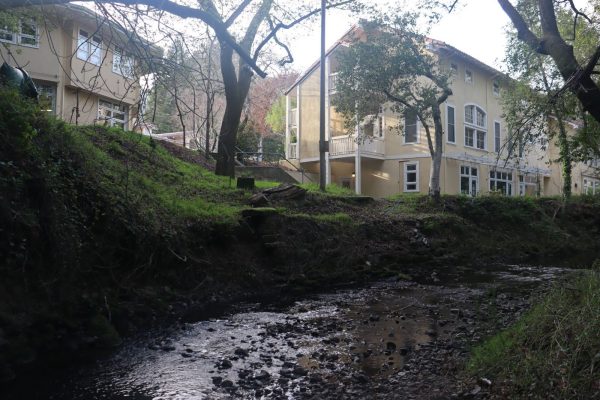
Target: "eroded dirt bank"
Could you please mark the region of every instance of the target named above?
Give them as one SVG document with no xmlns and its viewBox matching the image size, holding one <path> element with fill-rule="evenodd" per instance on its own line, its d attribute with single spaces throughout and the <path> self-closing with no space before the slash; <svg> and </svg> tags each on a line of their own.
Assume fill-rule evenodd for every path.
<svg viewBox="0 0 600 400">
<path fill-rule="evenodd" d="M 230 305 L 254 299 L 294 299 L 307 293 L 328 291 L 341 286 L 359 286 L 388 277 L 429 274 L 434 267 L 440 274 L 457 266 L 475 266 L 483 270 L 495 263 L 519 263 L 587 267 L 599 256 L 598 209 L 595 204 L 579 203 L 562 209 L 559 201 L 522 202 L 511 199 L 471 199 L 448 197 L 441 205 L 432 205 L 423 199 L 407 214 L 403 200 L 357 203 L 350 199 L 311 197 L 301 202 L 277 205 L 278 209 L 253 210 L 245 213 L 238 225 L 214 226 L 189 224 L 176 235 L 167 237 L 132 237 L 121 231 L 119 254 L 113 266 L 84 264 L 69 277 L 61 276 L 61 302 L 49 303 L 45 292 L 18 291 L 24 280 L 17 270 L 13 279 L 2 282 L 17 296 L 11 300 L 19 310 L 0 314 L 0 376 L 6 381 L 41 367 L 61 368 L 118 346 L 122 339 L 145 329 L 177 322 L 195 322 L 221 313 Z M 57 282 L 49 272 L 42 282 Z"/>
<path fill-rule="evenodd" d="M 417 399 L 486 398 L 487 380 L 465 381 L 460 374 L 462 364 L 472 344 L 515 321 L 528 307 L 532 291 L 539 292 L 566 273 L 564 269 L 517 266 L 513 265 L 481 268 L 435 268 L 424 275 L 416 269 L 411 280 L 388 279 L 363 288 L 341 290 L 300 300 L 289 306 L 245 304 L 232 313 L 219 318 L 179 325 L 171 330 L 152 331 L 142 337 L 128 340 L 118 353 L 83 369 L 72 369 L 57 377 L 41 379 L 35 387 L 17 388 L 7 398 L 114 399 L 227 399 L 231 398 L 298 399 Z"/>
</svg>

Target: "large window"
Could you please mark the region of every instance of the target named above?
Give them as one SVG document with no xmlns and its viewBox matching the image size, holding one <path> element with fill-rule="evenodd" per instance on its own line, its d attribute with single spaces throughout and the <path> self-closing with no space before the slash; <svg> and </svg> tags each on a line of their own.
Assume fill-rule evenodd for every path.
<svg viewBox="0 0 600 400">
<path fill-rule="evenodd" d="M 41 110 L 49 113 L 56 114 L 56 85 L 52 84 L 48 84 L 40 82 L 35 82 L 39 95 L 39 103 Z"/>
<path fill-rule="evenodd" d="M 419 192 L 419 186 L 418 182 L 419 178 L 419 166 L 418 162 L 405 162 L 404 165 L 404 192 Z"/>
<path fill-rule="evenodd" d="M 19 21 L 16 30 L 11 29 L 7 26 L 0 27 L 0 41 L 30 47 L 39 47 L 39 38 L 37 22 L 33 19 L 25 19 Z"/>
<path fill-rule="evenodd" d="M 474 196 L 479 192 L 478 171 L 477 167 L 467 166 L 460 166 L 460 190 L 462 194 Z"/>
<path fill-rule="evenodd" d="M 499 122 L 495 121 L 494 124 L 494 151 L 498 153 L 500 152 L 501 146 L 501 127 Z"/>
<path fill-rule="evenodd" d="M 600 180 L 595 179 L 591 178 L 584 178 L 583 194 L 587 194 L 592 195 L 600 194 Z"/>
<path fill-rule="evenodd" d="M 539 195 L 539 179 L 537 176 L 525 175 L 519 175 L 519 196 L 535 196 Z"/>
<path fill-rule="evenodd" d="M 118 48 L 115 48 L 113 52 L 113 62 L 112 71 L 127 77 L 133 77 L 134 68 L 134 64 L 133 57 L 129 54 Z"/>
<path fill-rule="evenodd" d="M 465 146 L 485 150 L 486 148 L 486 135 L 487 131 L 486 114 L 482 109 L 474 105 L 467 105 L 465 108 Z"/>
<path fill-rule="evenodd" d="M 494 96 L 500 96 L 500 86 L 498 81 L 494 81 L 492 87 Z"/>
<path fill-rule="evenodd" d="M 473 84 L 473 72 L 467 69 L 465 71 L 465 82 L 468 84 Z"/>
<path fill-rule="evenodd" d="M 404 143 L 418 143 L 418 121 L 416 113 L 407 109 L 404 114 Z"/>
<path fill-rule="evenodd" d="M 80 59 L 95 65 L 101 65 L 102 59 L 102 43 L 101 39 L 95 36 L 90 37 L 90 35 L 85 30 L 80 30 L 79 33 L 78 40 L 77 57 Z"/>
<path fill-rule="evenodd" d="M 114 103 L 100 99 L 99 101 L 98 114 L 98 119 L 106 122 L 110 126 L 116 126 L 125 129 L 127 124 L 127 106 L 123 104 Z"/>
<path fill-rule="evenodd" d="M 448 105 L 447 108 L 447 141 L 451 143 L 455 143 L 455 108 L 452 106 Z"/>
<path fill-rule="evenodd" d="M 492 191 L 499 192 L 507 196 L 513 196 L 513 186 L 512 173 L 508 172 L 490 171 L 490 184 L 489 188 L 491 192 Z"/>
</svg>

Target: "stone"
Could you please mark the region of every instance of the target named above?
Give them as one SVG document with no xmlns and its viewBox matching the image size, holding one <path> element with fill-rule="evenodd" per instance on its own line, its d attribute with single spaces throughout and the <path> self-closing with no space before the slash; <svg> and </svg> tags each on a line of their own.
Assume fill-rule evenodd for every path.
<svg viewBox="0 0 600 400">
<path fill-rule="evenodd" d="M 254 378 L 258 380 L 266 380 L 270 379 L 271 375 L 266 371 L 264 370 L 262 370 L 260 371 L 254 375 Z"/>
<path fill-rule="evenodd" d="M 234 354 L 242 358 L 244 358 L 248 357 L 249 353 L 246 349 L 238 348 L 236 348 L 234 352 Z"/>
</svg>

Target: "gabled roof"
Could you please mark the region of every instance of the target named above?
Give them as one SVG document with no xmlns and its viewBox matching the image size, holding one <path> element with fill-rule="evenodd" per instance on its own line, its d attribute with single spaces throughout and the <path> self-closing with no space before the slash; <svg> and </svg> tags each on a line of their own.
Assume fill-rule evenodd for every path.
<svg viewBox="0 0 600 400">
<path fill-rule="evenodd" d="M 475 65 L 484 70 L 496 76 L 500 76 L 508 79 L 508 76 L 504 73 L 486 64 L 472 56 L 442 41 L 436 39 L 430 38 L 425 39 L 434 47 L 434 51 L 438 51 L 438 52 L 456 56 L 470 63 Z"/>
<path fill-rule="evenodd" d="M 433 50 L 437 52 L 459 57 L 468 62 L 477 66 L 493 75 L 509 79 L 509 77 L 504 73 L 463 52 L 452 46 L 442 41 L 431 38 L 424 39 L 433 46 Z M 326 57 L 341 45 L 348 43 L 351 40 L 350 35 L 361 28 L 359 25 L 354 25 L 326 51 Z M 287 95 L 298 85 L 302 83 L 311 74 L 320 66 L 320 60 L 317 60 L 306 70 L 301 74 L 291 87 L 286 90 L 284 94 Z"/>
<path fill-rule="evenodd" d="M 301 83 L 320 66 L 320 58 L 301 74 L 299 76 L 296 80 L 284 93 L 284 96 L 288 94 L 297 86 Z M 353 25 L 349 30 L 344 33 L 335 43 L 326 50 L 326 57 L 328 56 L 336 49 L 341 45 L 343 45 L 348 42 L 352 33 L 359 29 L 359 25 Z"/>
</svg>

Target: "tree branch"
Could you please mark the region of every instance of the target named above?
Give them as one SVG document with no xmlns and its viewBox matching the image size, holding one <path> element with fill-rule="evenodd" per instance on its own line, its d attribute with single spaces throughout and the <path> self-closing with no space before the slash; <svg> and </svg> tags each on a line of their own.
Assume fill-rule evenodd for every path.
<svg viewBox="0 0 600 400">
<path fill-rule="evenodd" d="M 266 73 L 257 65 L 256 60 L 250 56 L 249 51 L 244 50 L 236 41 L 228 31 L 225 23 L 212 13 L 203 10 L 182 5 L 169 0 L 79 0 L 83 2 L 88 2 L 95 1 L 99 3 L 117 3 L 130 6 L 137 5 L 144 5 L 168 12 L 169 13 L 185 19 L 190 18 L 200 19 L 212 28 L 219 39 L 231 47 L 240 57 L 251 68 L 261 77 L 266 77 Z M 72 0 L 0 0 L 0 10 L 12 8 L 39 5 L 66 4 L 72 2 Z"/>
<path fill-rule="evenodd" d="M 527 24 L 521 15 L 510 2 L 509 0 L 498 0 L 499 5 L 510 18 L 518 33 L 518 38 L 527 44 L 535 51 L 541 54 L 547 54 L 546 50 L 543 47 L 543 43 L 529 28 Z"/>
<path fill-rule="evenodd" d="M 276 35 L 279 30 L 284 29 L 289 29 L 303 21 L 321 12 L 320 8 L 317 9 L 315 9 L 308 13 L 287 24 L 282 22 L 276 24 L 269 34 L 261 41 L 254 52 L 253 60 L 257 60 L 259 54 L 263 47 Z M 354 2 L 356 0 L 345 0 L 338 3 L 330 4 L 326 6 L 326 10 L 327 9 L 338 7 Z"/>
<path fill-rule="evenodd" d="M 227 19 L 225 22 L 225 26 L 227 27 L 231 26 L 231 25 L 235 20 L 244 10 L 253 0 L 244 0 L 233 12 Z"/>
</svg>

